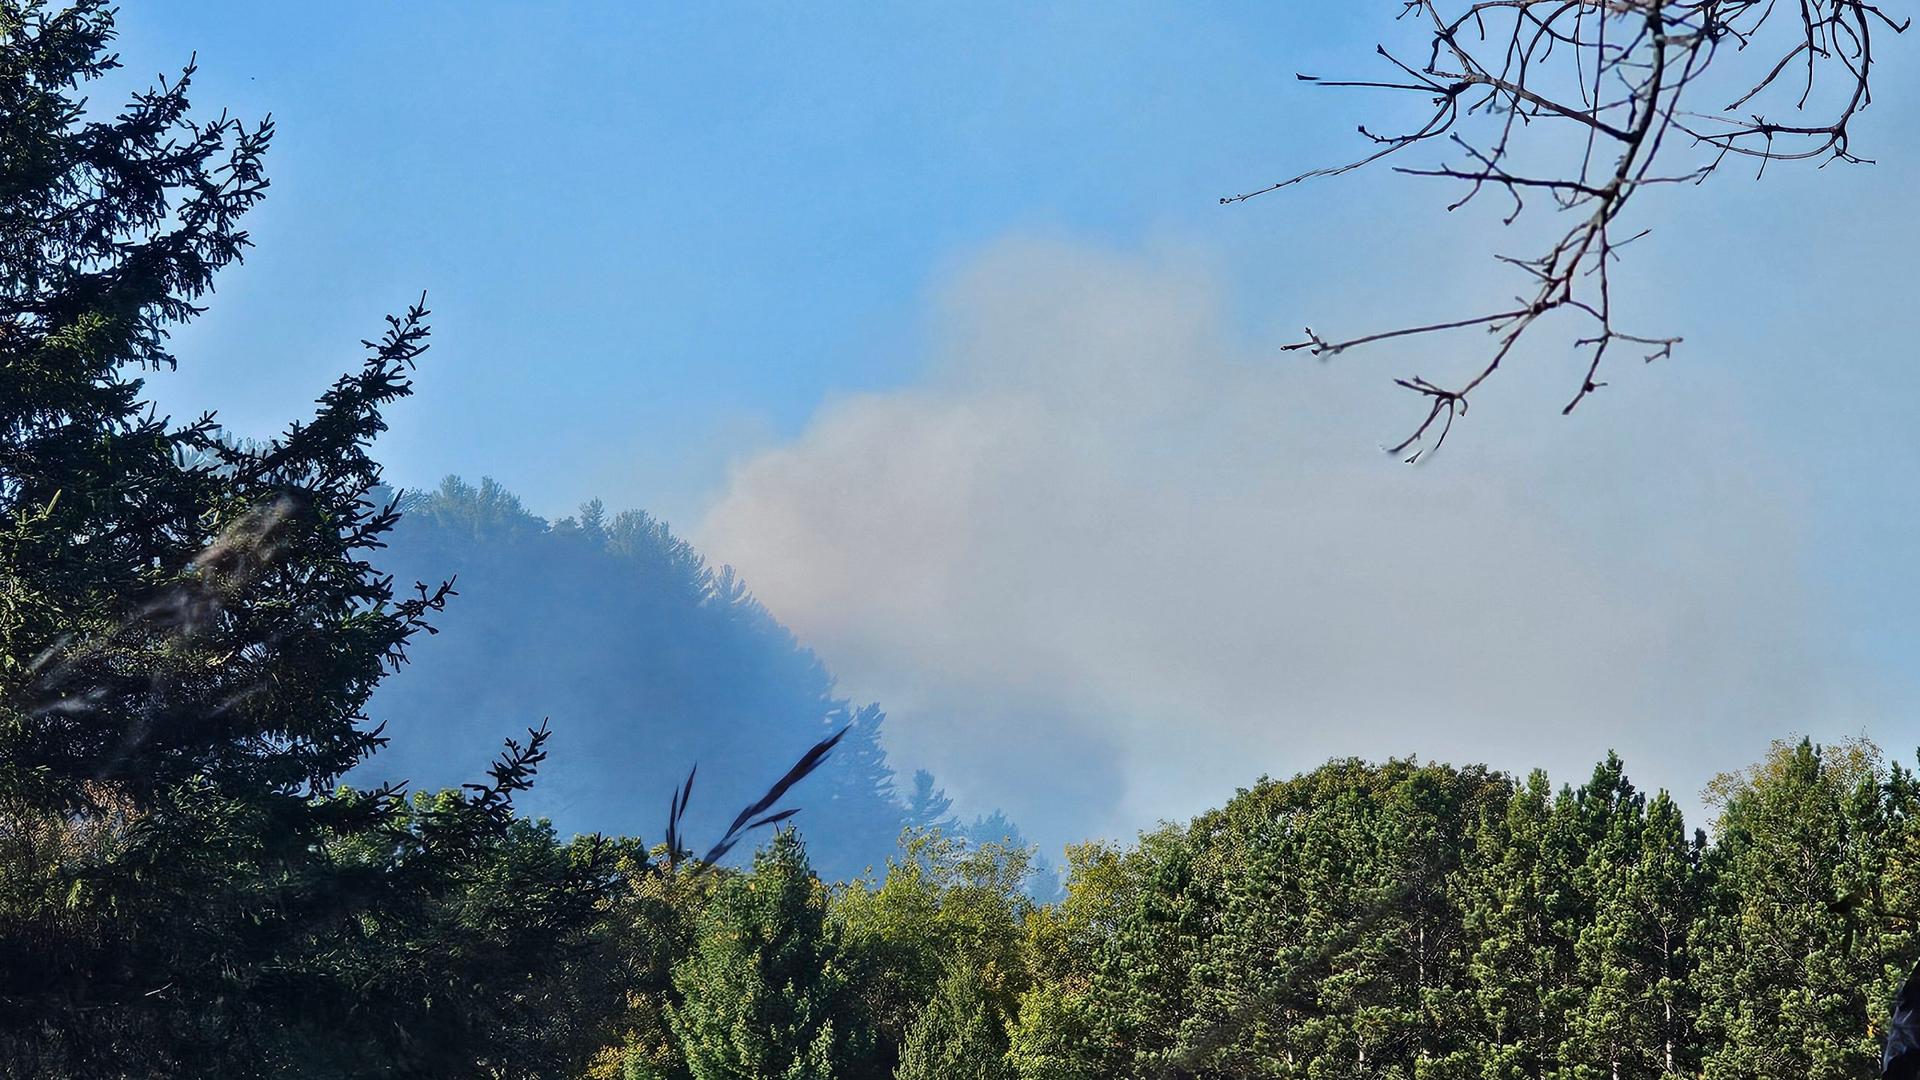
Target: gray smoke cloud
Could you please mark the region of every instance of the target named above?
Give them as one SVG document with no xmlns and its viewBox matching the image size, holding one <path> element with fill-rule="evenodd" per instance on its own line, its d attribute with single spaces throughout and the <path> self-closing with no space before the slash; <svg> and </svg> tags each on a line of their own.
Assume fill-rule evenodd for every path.
<svg viewBox="0 0 1920 1080">
<path fill-rule="evenodd" d="M 1401 466 L 1368 440 L 1396 435 L 1416 405 L 1389 388 L 1382 357 L 1408 364 L 1410 353 L 1353 354 L 1325 364 L 1240 341 L 1208 275 L 1180 262 L 1039 241 L 1007 241 L 970 262 L 939 289 L 926 376 L 906 389 L 850 397 L 823 407 L 799 438 L 738 463 L 695 532 L 706 553 L 737 566 L 767 605 L 823 656 L 846 692 L 887 706 L 895 762 L 929 766 L 967 807 L 1005 809 L 1045 842 L 1131 831 L 1215 805 L 1262 774 L 1287 775 L 1336 755 L 1409 755 L 1519 769 L 1540 765 L 1576 783 L 1607 748 L 1619 748 L 1642 786 L 1669 786 L 1688 803 L 1710 774 L 1752 760 L 1775 735 L 1851 721 L 1838 711 L 1836 661 L 1820 652 L 1822 614 L 1808 586 L 1798 481 L 1749 428 L 1714 370 L 1677 364 L 1624 372 L 1623 382 L 1563 421 L 1556 409 L 1579 375 L 1559 356 L 1520 366 L 1485 394 L 1445 449 L 1420 467 Z"/>
</svg>

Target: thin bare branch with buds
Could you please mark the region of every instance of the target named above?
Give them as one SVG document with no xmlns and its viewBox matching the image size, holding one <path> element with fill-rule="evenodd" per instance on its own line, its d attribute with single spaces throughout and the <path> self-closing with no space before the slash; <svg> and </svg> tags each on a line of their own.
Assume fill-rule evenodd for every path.
<svg viewBox="0 0 1920 1080">
<path fill-rule="evenodd" d="M 1601 386 L 1605 364 L 1619 351 L 1633 351 L 1648 362 L 1670 356 L 1680 337 L 1629 332 L 1616 324 L 1612 280 L 1623 247 L 1647 234 L 1622 223 L 1628 206 L 1643 187 L 1703 183 L 1728 161 L 1749 160 L 1761 171 L 1771 161 L 1865 162 L 1852 150 L 1851 123 L 1870 102 L 1875 32 L 1903 33 L 1911 23 L 1862 0 L 1402 0 L 1400 17 L 1421 23 L 1425 59 L 1404 60 L 1383 46 L 1375 51 L 1394 73 L 1380 81 L 1331 81 L 1300 75 L 1319 86 L 1374 89 L 1420 96 L 1432 105 L 1423 121 L 1396 135 L 1359 129 L 1373 146 L 1363 157 L 1220 200 L 1234 204 L 1312 179 L 1337 176 L 1417 148 L 1438 148 L 1452 159 L 1394 171 L 1464 184 L 1453 210 L 1496 188 L 1512 203 L 1503 222 L 1516 222 L 1534 196 L 1542 197 L 1575 222 L 1534 257 L 1496 256 L 1527 279 L 1523 294 L 1484 313 L 1338 339 L 1307 330 L 1305 339 L 1285 347 L 1326 358 L 1361 346 L 1479 327 L 1492 335 L 1492 349 L 1464 379 L 1447 384 L 1416 375 L 1395 381 L 1424 399 L 1425 413 L 1413 432 L 1389 449 L 1412 463 L 1442 443 L 1476 391 L 1508 361 L 1528 332 L 1552 313 L 1569 313 L 1585 325 L 1574 342 L 1585 372 L 1562 411 L 1568 414 Z"/>
</svg>

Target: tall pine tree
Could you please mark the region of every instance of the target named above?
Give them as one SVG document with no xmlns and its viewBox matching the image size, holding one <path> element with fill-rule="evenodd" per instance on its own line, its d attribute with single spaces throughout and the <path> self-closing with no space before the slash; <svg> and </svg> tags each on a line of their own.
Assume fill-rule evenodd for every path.
<svg viewBox="0 0 1920 1080">
<path fill-rule="evenodd" d="M 1701 1032 L 1709 1045 L 1703 1057 L 1703 1074 L 1711 1080 L 1832 1080 L 1871 1076 L 1880 1053 L 1869 1026 L 1868 992 L 1882 979 L 1881 960 L 1861 932 L 1859 907 L 1848 891 L 1849 850 L 1859 837 L 1848 809 L 1849 796 L 1863 787 L 1876 787 L 1875 765 L 1850 757 L 1845 747 L 1824 749 L 1804 740 L 1796 745 L 1778 745 L 1763 765 L 1729 785 L 1710 867 L 1714 876 L 1693 945 Z"/>
</svg>

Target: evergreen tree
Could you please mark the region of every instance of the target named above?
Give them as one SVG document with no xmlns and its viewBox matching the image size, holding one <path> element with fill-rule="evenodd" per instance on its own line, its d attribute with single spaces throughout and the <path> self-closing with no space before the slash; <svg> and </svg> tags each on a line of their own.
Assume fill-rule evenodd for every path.
<svg viewBox="0 0 1920 1080">
<path fill-rule="evenodd" d="M 1699 1051 L 1693 1020 L 1699 1007 L 1690 980 L 1693 959 L 1688 944 L 1702 903 L 1700 862 L 1705 840 L 1703 832 L 1688 837 L 1680 810 L 1664 790 L 1648 806 L 1642 845 L 1631 886 L 1633 909 L 1639 914 L 1634 981 L 1646 991 L 1639 999 L 1638 1046 L 1643 1058 L 1639 1076 L 1698 1075 Z"/>
<path fill-rule="evenodd" d="M 681 1002 L 667 1010 L 670 1026 L 694 1080 L 829 1080 L 865 1049 L 857 1033 L 835 1025 L 844 999 L 841 961 L 827 924 L 825 889 L 813 874 L 797 834 L 787 828 L 755 857 L 752 872 L 725 881 L 701 917 L 693 950 L 675 970 L 673 981 Z"/>
<path fill-rule="evenodd" d="M 1102 950 L 1135 902 L 1142 862 L 1136 853 L 1095 842 L 1068 847 L 1068 871 L 1061 900 L 1033 910 L 1025 920 L 1027 958 L 1034 984 L 1021 995 L 1010 1031 L 1009 1064 L 1022 1080 L 1091 1080 L 1102 1075 L 1102 1052 L 1094 1040 L 1094 1019 L 1091 992 Z"/>
<path fill-rule="evenodd" d="M 952 955 L 940 926 L 945 871 L 953 844 L 938 832 L 909 830 L 900 837 L 901 852 L 888 860 L 886 872 L 877 882 L 868 877 L 850 882 L 834 897 L 832 914 L 850 972 L 849 1007 L 874 1036 L 874 1052 L 859 1072 L 861 1076 L 891 1077 L 915 1018 L 934 994 Z"/>
<path fill-rule="evenodd" d="M 1096 1080 L 1105 1074 L 1099 1072 L 1097 1051 L 1090 1045 L 1091 1025 L 1086 994 L 1059 985 L 1042 983 L 1033 987 L 1020 997 L 1015 1021 L 1010 1027 L 1006 1060 L 1009 1073 L 1020 1080 Z"/>
<path fill-rule="evenodd" d="M 851 976 L 850 981 L 858 1012 L 873 1035 L 872 1065 L 880 1076 L 890 1076 L 916 1017 L 935 995 L 946 972 L 967 970 L 999 1014 L 1008 1014 L 1033 975 L 1027 952 L 1027 923 L 1035 908 L 1020 888 L 1028 875 L 1029 849 L 997 843 L 970 846 L 935 832 L 907 831 L 902 838 L 902 853 L 890 860 L 884 879 L 849 882 L 835 897 L 832 911 Z"/>
<path fill-rule="evenodd" d="M 1849 846 L 1858 839 L 1846 805 L 1852 792 L 1876 785 L 1875 768 L 1804 741 L 1794 746 L 1779 745 L 1764 765 L 1727 787 L 1706 910 L 1695 931 L 1695 988 L 1701 1002 L 1700 1026 L 1707 1043 L 1702 1073 L 1713 1080 L 1829 1080 L 1870 1076 L 1879 1063 L 1879 1047 L 1870 1030 L 1867 992 L 1882 981 L 1883 962 L 1860 932 L 1860 911 L 1846 893 Z"/>
<path fill-rule="evenodd" d="M 563 845 L 512 818 L 512 801 L 545 755 L 545 732 L 515 745 L 471 791 L 408 803 L 392 792 L 334 792 L 336 781 L 383 742 L 365 710 L 371 692 L 449 595 L 443 588 L 402 595 L 367 561 L 396 521 L 368 448 L 426 343 L 423 309 L 395 318 L 361 365 L 321 396 L 315 417 L 264 446 L 226 442 L 208 417 L 177 427 L 141 403 L 142 380 L 175 366 L 166 339 L 249 243 L 240 219 L 263 196 L 268 124 L 192 120 L 186 95 L 193 70 L 97 120 L 82 107 L 85 85 L 112 69 L 113 12 L 94 0 L 57 9 L 29 0 L 0 0 L 0 444 L 0 890 L 0 1067 L 12 1075 L 506 1075 L 556 1069 L 587 1041 L 602 1004 L 580 1000 L 572 962 L 588 949 L 608 870 L 600 844 Z M 569 1021 L 555 1025 L 541 1015 L 565 1000 Z"/>
<path fill-rule="evenodd" d="M 1318 943 L 1312 940 L 1312 905 L 1301 860 L 1303 849 L 1290 816 L 1252 821 L 1232 845 L 1232 864 L 1220 866 L 1221 883 L 1213 900 L 1222 911 L 1216 931 L 1208 935 L 1194 964 L 1192 1010 L 1182 1048 L 1186 1058 L 1224 1076 L 1304 1076 L 1300 1036 L 1318 1009 L 1316 987 L 1324 973 L 1317 963 Z"/>
<path fill-rule="evenodd" d="M 1618 757 L 1610 753 L 1572 800 L 1584 859 L 1574 868 L 1580 918 L 1574 945 L 1575 1000 L 1569 1012 L 1566 1038 L 1560 1048 L 1560 1067 L 1552 1074 L 1567 1080 L 1642 1076 L 1643 1051 L 1657 1036 L 1645 1026 L 1647 1001 L 1654 989 L 1641 953 L 1646 944 L 1641 922 L 1644 899 L 1639 893 L 1637 867 L 1644 843 L 1645 799 L 1634 790 Z"/>
<path fill-rule="evenodd" d="M 904 816 L 880 737 L 886 714 L 875 704 L 855 708 L 841 703 L 823 721 L 829 730 L 847 729 L 831 760 L 824 764 L 809 787 L 807 824 L 847 860 L 864 853 L 860 867 L 843 866 L 848 873 L 872 867 L 898 838 Z"/>
<path fill-rule="evenodd" d="M 1895 761 L 1888 769 L 1878 842 L 1882 854 L 1880 874 L 1864 890 L 1859 907 L 1879 930 L 1877 948 L 1881 974 L 1868 991 L 1870 1034 L 1883 1039 L 1889 1031 L 1890 1008 L 1899 990 L 1920 958 L 1920 922 L 1909 914 L 1920 910 L 1920 787 L 1914 771 Z"/>
<path fill-rule="evenodd" d="M 1470 951 L 1450 887 L 1463 858 L 1465 825 L 1505 793 L 1504 782 L 1480 770 L 1456 770 L 1397 761 L 1378 766 L 1346 760 L 1283 783 L 1265 783 L 1230 802 L 1216 824 L 1197 824 L 1215 880 L 1199 894 L 1226 913 L 1201 947 L 1195 998 L 1201 1010 L 1188 1020 L 1183 1058 L 1234 1075 L 1458 1075 L 1465 1066 L 1462 1045 L 1468 1005 L 1463 977 Z"/>
<path fill-rule="evenodd" d="M 1574 886 L 1567 845 L 1556 843 L 1556 805 L 1546 773 L 1535 770 L 1496 813 L 1487 814 L 1475 830 L 1460 889 L 1463 918 L 1475 946 L 1468 970 L 1477 1028 L 1476 1072 L 1487 1080 L 1518 1080 L 1543 1076 L 1558 1060 L 1572 980 L 1573 946 L 1565 912 Z"/>
<path fill-rule="evenodd" d="M 1005 1023 L 973 968 L 961 963 L 949 969 L 932 1000 L 925 1006 L 908 1034 L 895 1077 L 899 1080 L 1013 1080 L 1006 1059 Z"/>
<path fill-rule="evenodd" d="M 916 769 L 913 779 L 913 789 L 907 800 L 906 824 L 911 828 L 952 833 L 958 822 L 951 814 L 952 801 L 943 790 L 935 787 L 935 779 L 929 771 Z"/>
<path fill-rule="evenodd" d="M 1115 921 L 1113 931 L 1100 950 L 1088 997 L 1096 1067 L 1102 1076 L 1184 1078 L 1195 1074 L 1185 1063 L 1181 1035 L 1192 994 L 1192 976 L 1207 914 L 1195 880 L 1195 852 L 1184 831 L 1170 827 L 1141 837 L 1139 883 Z"/>
</svg>

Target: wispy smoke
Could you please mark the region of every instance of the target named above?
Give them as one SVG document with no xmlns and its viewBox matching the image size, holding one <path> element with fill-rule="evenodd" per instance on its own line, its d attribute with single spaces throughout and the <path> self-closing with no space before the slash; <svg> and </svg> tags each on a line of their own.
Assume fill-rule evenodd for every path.
<svg viewBox="0 0 1920 1080">
<path fill-rule="evenodd" d="M 1802 567 L 1801 516 L 1788 476 L 1707 377 L 1671 365 L 1562 422 L 1553 413 L 1565 371 L 1521 371 L 1429 465 L 1401 467 L 1367 441 L 1401 434 L 1378 354 L 1317 365 L 1238 343 L 1205 276 L 1127 256 L 1018 241 L 981 256 L 942 291 L 930 376 L 909 389 L 852 398 L 823 409 L 797 441 L 741 462 L 701 527 L 701 547 L 740 568 L 766 604 L 820 652 L 848 692 L 886 705 L 897 762 L 928 765 L 970 806 L 1001 806 L 1045 840 L 1130 830 L 1215 804 L 1263 773 L 1287 774 L 1332 756 L 1408 754 L 1524 769 L 1537 763 L 1575 780 L 1610 746 L 1621 750 L 1637 777 L 1690 798 L 1709 774 L 1752 758 L 1774 734 L 1832 723 L 1833 676 Z"/>
</svg>

